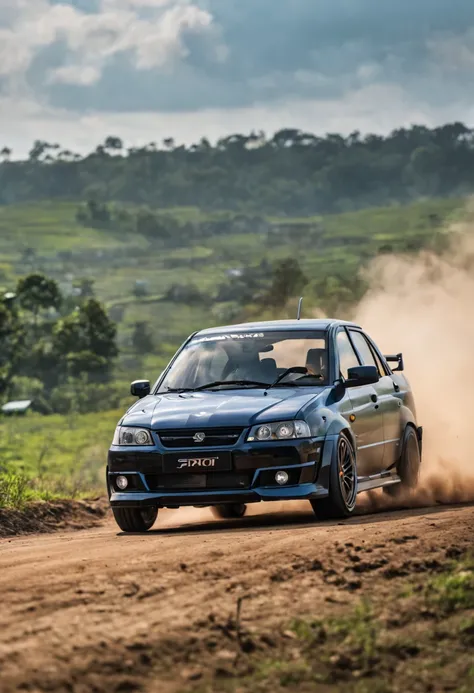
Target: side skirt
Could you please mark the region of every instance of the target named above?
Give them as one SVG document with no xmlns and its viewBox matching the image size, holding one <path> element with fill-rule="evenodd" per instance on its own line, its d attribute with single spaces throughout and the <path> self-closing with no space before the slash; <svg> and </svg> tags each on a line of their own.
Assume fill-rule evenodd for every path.
<svg viewBox="0 0 474 693">
<path fill-rule="evenodd" d="M 358 493 L 381 487 L 402 483 L 400 477 L 392 472 L 386 471 L 381 473 L 363 477 L 358 477 Z"/>
</svg>

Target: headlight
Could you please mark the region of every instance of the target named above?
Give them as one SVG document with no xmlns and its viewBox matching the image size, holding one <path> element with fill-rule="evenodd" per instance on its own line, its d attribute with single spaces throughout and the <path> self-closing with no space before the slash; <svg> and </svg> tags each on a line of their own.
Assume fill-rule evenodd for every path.
<svg viewBox="0 0 474 693">
<path fill-rule="evenodd" d="M 112 445 L 125 446 L 142 446 L 153 445 L 153 441 L 150 432 L 145 429 L 134 428 L 118 426 L 115 431 Z"/>
<path fill-rule="evenodd" d="M 311 437 L 310 429 L 307 423 L 303 421 L 290 421 L 288 422 L 280 422 L 255 426 L 251 430 L 247 439 L 248 442 L 259 441 L 280 440 L 306 438 Z"/>
</svg>

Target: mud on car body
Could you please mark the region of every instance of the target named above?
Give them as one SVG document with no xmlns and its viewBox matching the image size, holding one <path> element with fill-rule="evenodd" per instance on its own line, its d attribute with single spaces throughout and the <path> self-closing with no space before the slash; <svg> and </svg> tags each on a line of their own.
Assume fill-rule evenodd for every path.
<svg viewBox="0 0 474 693">
<path fill-rule="evenodd" d="M 191 335 L 153 386 L 146 380 L 132 382 L 131 393 L 139 399 L 119 421 L 108 456 L 107 481 L 111 506 L 118 526 L 125 532 L 145 531 L 154 525 L 159 509 L 186 506 L 211 507 L 216 515 L 225 518 L 242 517 L 249 502 L 308 499 L 318 519 L 341 518 L 353 514 L 358 493 L 378 487 L 393 495 L 416 485 L 421 457 L 422 429 L 418 426 L 413 395 L 404 373 L 403 355 L 383 356 L 373 341 L 357 324 L 336 320 L 295 320 L 256 323 L 208 329 Z"/>
</svg>

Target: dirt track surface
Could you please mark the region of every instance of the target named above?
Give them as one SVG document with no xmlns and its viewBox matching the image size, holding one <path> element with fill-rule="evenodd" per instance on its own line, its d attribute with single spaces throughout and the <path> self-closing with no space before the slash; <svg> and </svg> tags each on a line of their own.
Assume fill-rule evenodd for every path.
<svg viewBox="0 0 474 693">
<path fill-rule="evenodd" d="M 276 632 L 287 620 L 309 612 L 321 615 L 337 612 L 366 594 L 382 599 L 393 592 L 397 579 L 430 570 L 449 556 L 473 546 L 474 512 L 473 505 L 401 511 L 356 517 L 342 523 L 316 524 L 309 513 L 299 512 L 258 515 L 231 522 L 214 521 L 209 511 L 187 510 L 163 513 L 154 530 L 146 535 L 122 535 L 110 519 L 98 528 L 80 532 L 0 540 L 0 692 L 7 693 L 20 690 L 89 692 L 142 690 L 170 692 L 191 689 L 206 668 L 219 666 L 224 673 L 233 655 L 223 625 L 234 617 L 239 598 L 243 598 L 241 619 L 248 631 Z"/>
<path fill-rule="evenodd" d="M 62 529 L 69 530 L 90 529 L 99 523 L 109 511 L 109 504 L 107 498 L 98 498 L 94 500 L 61 500 L 31 503 L 20 509 L 0 508 L 0 538 L 25 534 L 58 532 Z"/>
</svg>

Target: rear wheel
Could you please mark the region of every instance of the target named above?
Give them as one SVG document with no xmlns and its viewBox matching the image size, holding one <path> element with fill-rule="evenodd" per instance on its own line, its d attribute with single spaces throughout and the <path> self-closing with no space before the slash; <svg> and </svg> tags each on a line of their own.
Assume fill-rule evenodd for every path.
<svg viewBox="0 0 474 693">
<path fill-rule="evenodd" d="M 355 452 L 351 442 L 345 434 L 341 433 L 334 448 L 330 471 L 329 486 L 329 496 L 322 500 L 311 501 L 312 508 L 317 518 L 323 520 L 349 517 L 355 510 L 357 495 L 357 469 Z"/>
<path fill-rule="evenodd" d="M 213 514 L 216 518 L 223 519 L 237 519 L 242 517 L 246 514 L 247 506 L 244 504 L 220 504 L 222 505 L 213 506 L 211 509 Z"/>
<path fill-rule="evenodd" d="M 158 509 L 153 507 L 137 508 L 117 507 L 119 508 L 112 508 L 115 520 L 120 529 L 125 532 L 144 532 L 149 530 L 154 524 L 157 518 L 158 513 Z"/>
<path fill-rule="evenodd" d="M 397 473 L 401 480 L 401 483 L 388 486 L 383 489 L 385 493 L 393 497 L 398 497 L 408 490 L 415 488 L 418 482 L 421 459 L 420 447 L 417 434 L 415 430 L 412 426 L 407 426 L 403 435 L 400 459 L 397 465 Z"/>
</svg>

